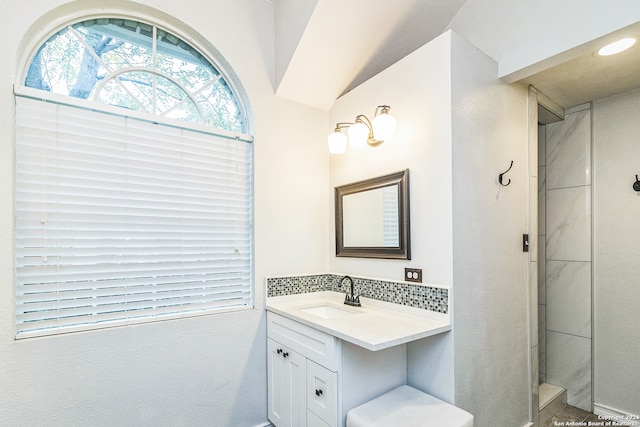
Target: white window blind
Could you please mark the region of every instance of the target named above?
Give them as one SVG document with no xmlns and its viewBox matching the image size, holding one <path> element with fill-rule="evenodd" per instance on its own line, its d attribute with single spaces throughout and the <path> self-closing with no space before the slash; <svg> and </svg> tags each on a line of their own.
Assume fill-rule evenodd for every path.
<svg viewBox="0 0 640 427">
<path fill-rule="evenodd" d="M 17 338 L 52 334 L 252 307 L 252 144 L 244 140 L 165 125 L 16 95 L 15 256 Z"/>
</svg>

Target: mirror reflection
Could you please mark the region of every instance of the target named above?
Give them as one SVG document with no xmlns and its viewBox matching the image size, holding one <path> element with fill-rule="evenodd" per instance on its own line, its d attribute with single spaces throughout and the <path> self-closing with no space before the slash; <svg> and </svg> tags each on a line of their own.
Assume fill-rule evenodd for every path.
<svg viewBox="0 0 640 427">
<path fill-rule="evenodd" d="M 344 245 L 348 247 L 377 247 L 399 247 L 398 184 L 389 186 L 350 194 L 343 197 L 343 219 Z"/>
</svg>

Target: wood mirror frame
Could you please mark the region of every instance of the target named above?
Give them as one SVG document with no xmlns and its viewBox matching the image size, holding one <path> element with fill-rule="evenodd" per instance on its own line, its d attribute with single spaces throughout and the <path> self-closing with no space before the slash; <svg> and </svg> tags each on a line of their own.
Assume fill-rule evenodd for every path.
<svg viewBox="0 0 640 427">
<path fill-rule="evenodd" d="M 352 257 L 398 259 L 411 259 L 410 242 L 409 175 L 409 169 L 403 171 L 370 179 L 335 187 L 335 223 L 336 257 Z M 360 246 L 356 245 L 350 246 L 345 246 L 344 201 L 345 196 L 383 188 L 391 186 L 397 186 L 398 237 L 396 246 Z"/>
</svg>

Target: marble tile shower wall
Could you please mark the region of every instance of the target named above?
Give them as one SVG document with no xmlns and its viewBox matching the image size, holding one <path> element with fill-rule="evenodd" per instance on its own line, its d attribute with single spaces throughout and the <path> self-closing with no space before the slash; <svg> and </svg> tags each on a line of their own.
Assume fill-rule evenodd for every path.
<svg viewBox="0 0 640 427">
<path fill-rule="evenodd" d="M 355 293 L 364 297 L 408 306 L 444 314 L 448 314 L 448 289 L 427 286 L 423 285 L 355 277 L 353 277 Z M 321 274 L 319 275 L 298 276 L 267 278 L 267 297 L 271 297 L 314 292 L 329 290 L 329 291 L 344 292 L 348 289 L 340 283 L 343 276 L 332 274 Z"/>
<path fill-rule="evenodd" d="M 591 360 L 591 109 L 586 105 L 567 114 L 565 120 L 547 125 L 545 131 L 546 137 L 543 145 L 545 154 L 544 170 L 539 170 L 542 212 L 543 216 L 539 222 L 539 240 L 546 243 L 539 251 L 540 260 L 547 260 L 539 269 L 540 290 L 539 295 L 539 325 L 541 346 L 540 371 L 546 382 L 567 388 L 568 403 L 585 410 L 592 411 Z"/>
</svg>

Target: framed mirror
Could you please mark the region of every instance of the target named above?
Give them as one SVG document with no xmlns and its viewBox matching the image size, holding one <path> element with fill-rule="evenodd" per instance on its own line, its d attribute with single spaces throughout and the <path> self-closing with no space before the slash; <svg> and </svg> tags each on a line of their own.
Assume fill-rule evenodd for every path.
<svg viewBox="0 0 640 427">
<path fill-rule="evenodd" d="M 336 256 L 343 257 L 355 257 L 401 259 L 411 259 L 410 250 L 409 176 L 409 169 L 403 171 L 341 186 L 335 188 L 335 212 Z"/>
</svg>

